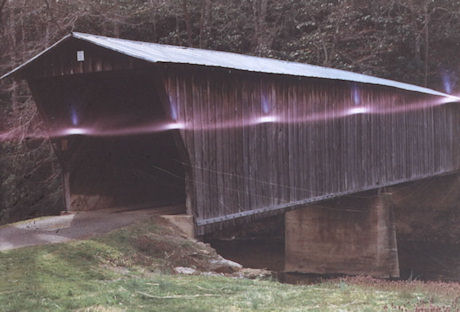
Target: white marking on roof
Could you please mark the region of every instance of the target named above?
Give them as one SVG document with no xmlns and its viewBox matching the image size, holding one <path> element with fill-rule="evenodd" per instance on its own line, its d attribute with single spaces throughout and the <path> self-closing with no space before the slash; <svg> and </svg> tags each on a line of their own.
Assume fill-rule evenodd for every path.
<svg viewBox="0 0 460 312">
<path fill-rule="evenodd" d="M 313 65 L 252 56 L 234 53 L 159 44 L 128 40 L 75 32 L 73 32 L 25 63 L 4 75 L 0 79 L 2 79 L 16 72 L 32 62 L 65 40 L 71 37 L 92 43 L 98 46 L 124 54 L 135 58 L 154 63 L 167 63 L 186 64 L 219 67 L 254 72 L 287 75 L 348 81 L 362 83 L 386 86 L 412 91 L 447 97 L 451 98 L 454 101 L 459 101 L 460 98 L 427 88 L 414 85 L 357 73 L 336 69 Z"/>
</svg>

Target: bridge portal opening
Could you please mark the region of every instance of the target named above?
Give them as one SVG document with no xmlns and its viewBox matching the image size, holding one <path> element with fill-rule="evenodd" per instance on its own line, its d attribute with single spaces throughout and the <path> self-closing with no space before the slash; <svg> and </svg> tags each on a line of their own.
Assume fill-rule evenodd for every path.
<svg viewBox="0 0 460 312">
<path fill-rule="evenodd" d="M 97 73 L 42 79 L 31 83 L 32 90 L 40 103 L 41 110 L 53 139 L 55 150 L 63 168 L 67 210 L 84 210 L 108 208 L 121 208 L 126 209 L 155 207 L 167 205 L 185 207 L 185 158 L 180 153 L 181 140 L 177 129 L 167 129 L 169 117 L 162 106 L 151 75 L 133 72 L 116 73 Z"/>
</svg>

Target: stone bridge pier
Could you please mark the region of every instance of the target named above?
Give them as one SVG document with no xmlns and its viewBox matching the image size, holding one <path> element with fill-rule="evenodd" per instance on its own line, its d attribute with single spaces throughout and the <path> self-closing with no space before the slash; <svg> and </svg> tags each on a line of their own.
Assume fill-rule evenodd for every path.
<svg viewBox="0 0 460 312">
<path fill-rule="evenodd" d="M 395 224 L 391 198 L 391 194 L 380 191 L 375 191 L 355 194 L 323 202 L 287 212 L 285 216 L 285 272 L 290 272 L 324 274 L 346 274 L 353 275 L 362 274 L 380 278 L 396 278 L 400 276 Z"/>
</svg>

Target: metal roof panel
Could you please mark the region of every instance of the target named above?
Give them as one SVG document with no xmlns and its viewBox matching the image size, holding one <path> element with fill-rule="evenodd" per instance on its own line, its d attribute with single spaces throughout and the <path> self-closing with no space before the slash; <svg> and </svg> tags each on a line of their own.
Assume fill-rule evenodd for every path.
<svg viewBox="0 0 460 312">
<path fill-rule="evenodd" d="M 412 91 L 441 96 L 446 96 L 457 102 L 460 99 L 431 89 L 409 84 L 362 74 L 355 73 L 347 71 L 313 65 L 252 56 L 234 53 L 167 45 L 154 43 L 150 43 L 95 35 L 76 32 L 73 32 L 25 63 L 4 75 L 0 79 L 4 78 L 20 70 L 66 39 L 72 37 L 136 58 L 155 63 L 172 63 L 219 67 L 246 71 L 318 78 L 338 80 L 386 86 Z"/>
</svg>

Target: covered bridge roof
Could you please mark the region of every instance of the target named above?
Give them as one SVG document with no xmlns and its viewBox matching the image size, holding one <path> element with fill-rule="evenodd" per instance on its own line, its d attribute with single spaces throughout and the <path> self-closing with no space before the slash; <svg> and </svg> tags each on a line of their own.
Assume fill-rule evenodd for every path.
<svg viewBox="0 0 460 312">
<path fill-rule="evenodd" d="M 412 91 L 442 96 L 451 96 L 434 90 L 409 84 L 362 74 L 336 69 L 300 63 L 284 61 L 275 59 L 258 57 L 234 53 L 176 46 L 128 40 L 95 35 L 76 32 L 72 32 L 47 49 L 37 55 L 28 61 L 2 76 L 0 79 L 7 77 L 23 69 L 49 51 L 70 38 L 76 38 L 135 58 L 154 63 L 166 63 L 187 64 L 218 67 L 254 72 L 278 74 L 338 80 L 386 86 Z M 452 97 L 454 101 L 459 99 L 455 97 Z"/>
</svg>

